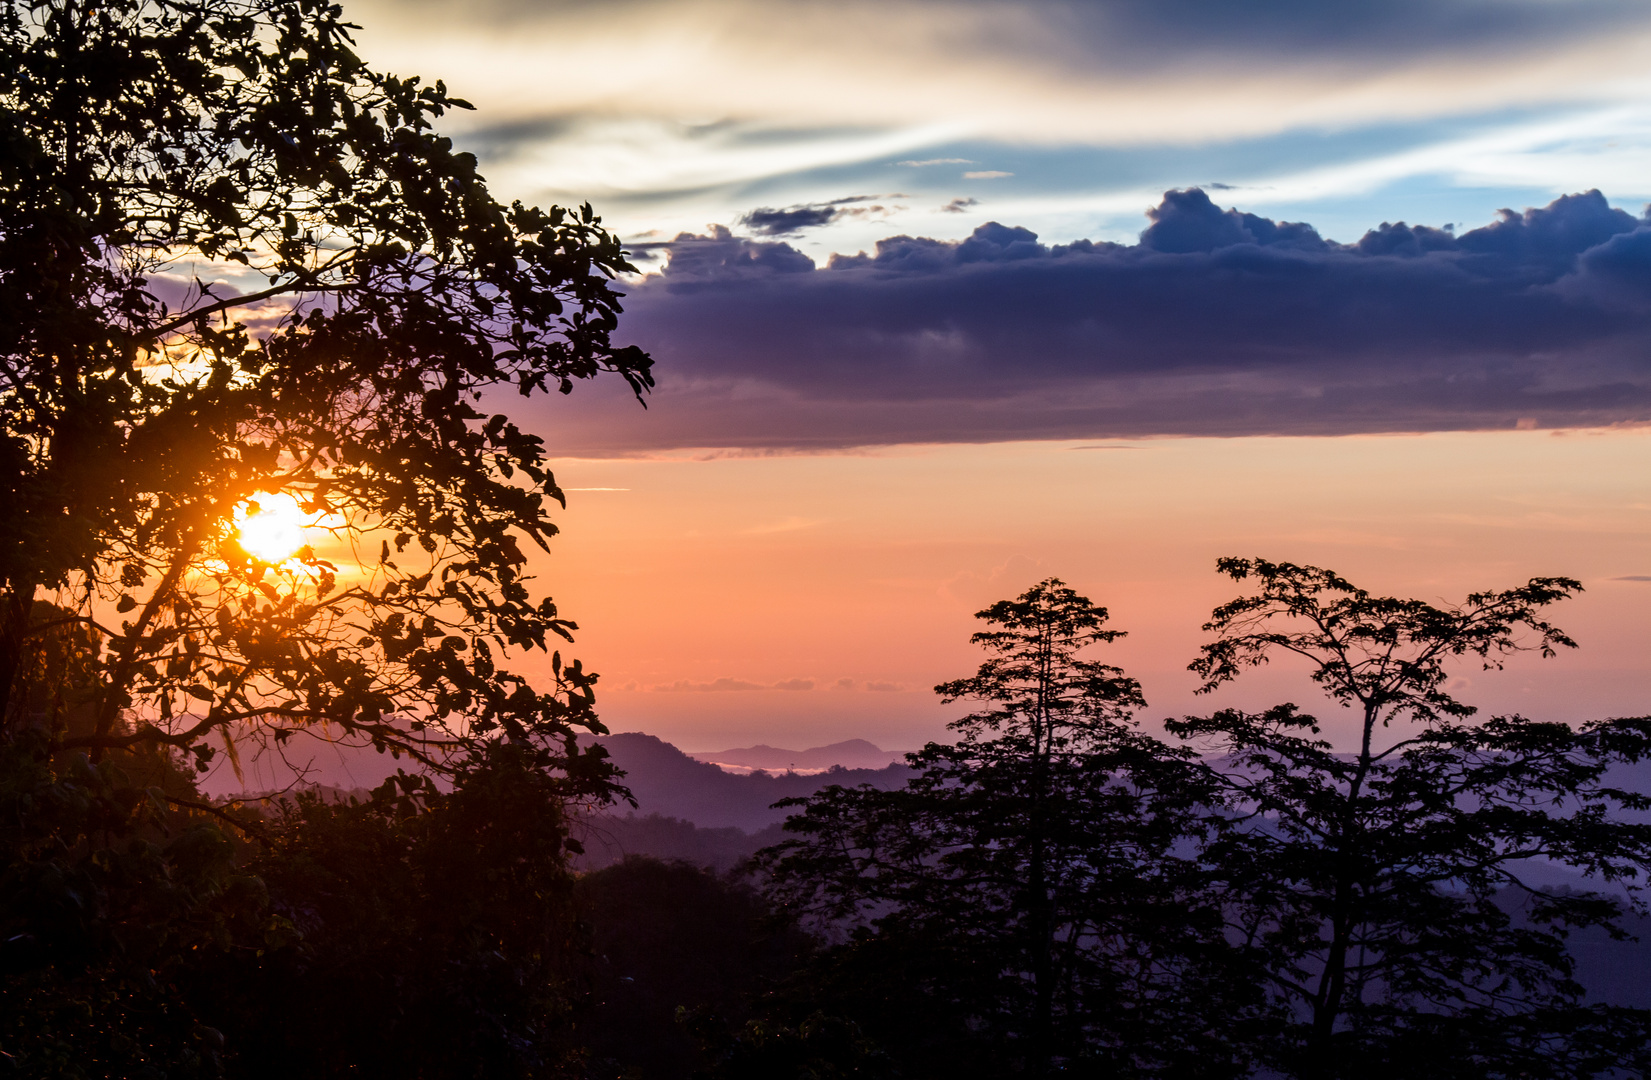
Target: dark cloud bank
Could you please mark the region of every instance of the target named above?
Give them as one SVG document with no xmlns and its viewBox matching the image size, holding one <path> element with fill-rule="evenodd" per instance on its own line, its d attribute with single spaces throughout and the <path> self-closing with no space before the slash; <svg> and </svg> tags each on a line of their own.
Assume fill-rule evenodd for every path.
<svg viewBox="0 0 1651 1080">
<path fill-rule="evenodd" d="M 832 447 L 894 443 L 1188 434 L 1338 433 L 1601 424 L 1651 420 L 1651 221 L 1611 208 L 1598 192 L 1569 196 L 1459 236 L 1446 229 L 1386 224 L 1349 246 L 1326 242 L 1311 227 L 1219 208 L 1194 188 L 1167 194 L 1135 246 L 1087 242 L 1047 247 L 1028 230 L 987 223 L 961 243 L 900 236 L 878 242 L 875 255 L 835 256 L 824 269 L 786 243 L 740 238 L 721 228 L 672 243 L 666 269 L 633 289 L 623 330 L 658 358 L 661 384 L 647 415 L 593 405 L 567 434 L 594 451 L 673 446 Z"/>
</svg>

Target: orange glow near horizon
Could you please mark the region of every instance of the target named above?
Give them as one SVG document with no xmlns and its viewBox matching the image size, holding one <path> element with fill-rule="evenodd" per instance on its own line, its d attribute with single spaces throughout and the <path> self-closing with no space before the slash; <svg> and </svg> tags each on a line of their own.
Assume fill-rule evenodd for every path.
<svg viewBox="0 0 1651 1080">
<path fill-rule="evenodd" d="M 1456 689 L 1486 714 L 1515 711 L 1552 720 L 1651 712 L 1651 429 L 1568 432 L 1522 431 L 1324 438 L 1173 439 L 903 447 L 854 454 L 557 461 L 556 474 L 571 499 L 550 555 L 535 555 L 536 585 L 581 625 L 577 644 L 562 648 L 602 674 L 597 708 L 612 731 L 644 731 L 698 752 L 762 742 L 799 749 L 857 736 L 895 750 L 946 737 L 944 724 L 968 709 L 940 704 L 931 687 L 976 670 L 974 611 L 1052 574 L 1107 607 L 1128 637 L 1096 654 L 1142 680 L 1149 704 L 1142 721 L 1233 705 L 1252 709 L 1291 699 L 1337 728 L 1336 714 L 1288 662 L 1260 668 L 1211 696 L 1198 696 L 1188 671 L 1212 608 L 1244 590 L 1213 572 L 1218 555 L 1254 555 L 1333 568 L 1373 592 L 1451 602 L 1548 574 L 1582 578 L 1587 592 L 1551 613 L 1583 646 L 1548 662 L 1520 656 L 1502 673 L 1462 665 Z"/>
</svg>

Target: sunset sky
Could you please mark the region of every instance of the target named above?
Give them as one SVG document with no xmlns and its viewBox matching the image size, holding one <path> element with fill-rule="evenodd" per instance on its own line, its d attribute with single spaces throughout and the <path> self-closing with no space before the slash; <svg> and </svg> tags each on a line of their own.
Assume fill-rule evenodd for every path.
<svg viewBox="0 0 1651 1080">
<path fill-rule="evenodd" d="M 1144 682 L 1149 719 L 1205 707 L 1186 672 L 1210 609 L 1238 591 L 1212 573 L 1215 557 L 1235 553 L 1330 566 L 1373 590 L 1447 601 L 1544 573 L 1581 577 L 1588 592 L 1554 612 L 1583 648 L 1554 660 L 1460 674 L 1463 697 L 1489 710 L 1568 719 L 1651 711 L 1651 427 L 1651 85 L 1651 6 L 1595 0 L 969 2 L 378 0 L 351 5 L 365 59 L 382 69 L 440 79 L 479 108 L 443 122 L 505 199 L 592 203 L 637 256 L 621 336 L 654 354 L 660 384 L 644 412 L 618 384 L 581 386 L 565 400 L 504 403 L 552 446 L 570 503 L 540 581 L 583 629 L 574 652 L 602 674 L 601 712 L 613 730 L 646 730 L 692 751 L 764 742 L 798 748 L 853 737 L 914 749 L 956 715 L 929 688 L 974 670 L 972 611 L 1055 574 L 1106 606 L 1129 636 L 1108 654 Z M 1249 676 L 1219 703 L 1320 705 L 1294 670 Z"/>
</svg>

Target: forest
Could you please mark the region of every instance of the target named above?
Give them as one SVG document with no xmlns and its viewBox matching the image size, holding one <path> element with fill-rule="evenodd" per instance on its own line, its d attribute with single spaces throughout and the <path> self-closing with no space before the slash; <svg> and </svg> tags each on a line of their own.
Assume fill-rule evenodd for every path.
<svg viewBox="0 0 1651 1080">
<path fill-rule="evenodd" d="M 1373 594 L 1328 569 L 1248 556 L 1218 562 L 1237 597 L 1212 611 L 1192 667 L 1213 710 L 1149 725 L 1140 683 L 1103 657 L 1121 635 L 1104 608 L 1052 576 L 979 611 L 979 670 L 934 689 L 955 712 L 950 738 L 909 755 L 897 783 L 827 783 L 783 801 L 784 829 L 729 871 L 639 856 L 582 869 L 581 821 L 626 807 L 632 794 L 603 745 L 596 675 L 566 652 L 578 628 L 528 574 L 528 550 L 548 548 L 565 495 L 547 465 L 554 447 L 504 412 L 513 401 L 618 379 L 643 403 L 655 384 L 651 357 L 617 341 L 628 254 L 593 209 L 502 204 L 437 123 L 468 104 L 441 84 L 379 73 L 358 57 L 344 12 L 318 0 L 6 0 L 0 20 L 0 925 L 0 1077 L 327 1077 L 797 1080 L 992 1077 L 1580 1078 L 1643 1075 L 1651 1061 L 1651 1010 L 1590 991 L 1577 977 L 1580 943 L 1629 946 L 1649 914 L 1651 717 L 1604 717 L 1579 725 L 1479 712 L 1453 690 L 1452 674 L 1576 647 L 1549 611 L 1583 589 L 1576 579 L 1543 576 L 1440 603 Z M 316 739 L 390 756 L 399 771 L 370 792 L 292 786 L 253 800 L 203 794 L 201 776 L 254 754 L 300 761 Z M 1287 700 L 1257 713 L 1220 705 L 1231 683 L 1274 660 L 1301 675 L 1300 696 L 1353 719 L 1357 748 L 1332 746 L 1322 718 Z M 326 543 L 287 543 L 295 521 Z"/>
</svg>

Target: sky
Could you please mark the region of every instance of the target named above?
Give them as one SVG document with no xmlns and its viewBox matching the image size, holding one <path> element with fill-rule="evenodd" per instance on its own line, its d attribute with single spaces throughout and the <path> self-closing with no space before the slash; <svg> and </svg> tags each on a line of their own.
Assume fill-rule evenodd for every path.
<svg viewBox="0 0 1651 1080">
<path fill-rule="evenodd" d="M 1127 637 L 1104 654 L 1142 680 L 1151 719 L 1230 704 L 1321 707 L 1297 670 L 1279 664 L 1203 699 L 1187 671 L 1211 608 L 1239 591 L 1212 571 L 1219 555 L 1252 555 L 1332 567 L 1373 591 L 1447 602 L 1544 574 L 1582 578 L 1587 592 L 1553 613 L 1583 648 L 1492 674 L 1464 667 L 1456 687 L 1482 709 L 1572 720 L 1651 712 L 1651 133 L 1651 5 L 1593 0 L 990 2 L 372 0 L 351 5 L 363 57 L 380 69 L 441 79 L 478 108 L 443 120 L 502 198 L 591 204 L 635 255 L 619 337 L 653 353 L 660 383 L 643 410 L 616 380 L 505 407 L 546 438 L 570 501 L 539 582 L 582 627 L 574 651 L 602 675 L 600 707 L 610 729 L 648 731 L 692 751 L 866 738 L 886 748 L 915 749 L 963 710 L 934 698 L 933 684 L 973 672 L 972 612 L 1054 574 L 1106 606 Z"/>
</svg>

